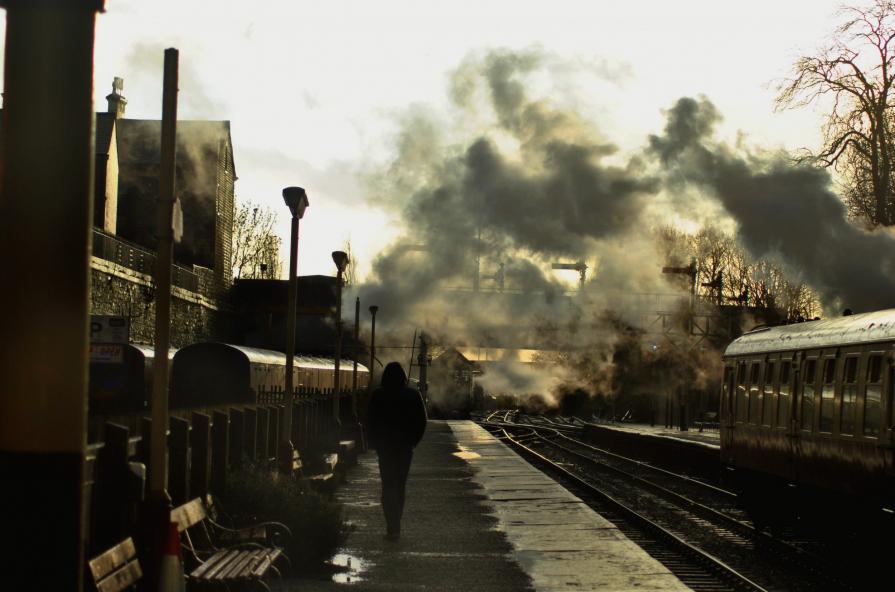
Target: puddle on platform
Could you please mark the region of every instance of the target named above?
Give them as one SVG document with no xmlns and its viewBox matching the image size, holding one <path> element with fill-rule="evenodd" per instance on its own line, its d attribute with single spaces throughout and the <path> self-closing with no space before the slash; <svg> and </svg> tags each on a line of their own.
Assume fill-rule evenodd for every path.
<svg viewBox="0 0 895 592">
<path fill-rule="evenodd" d="M 462 445 L 458 445 L 459 451 L 453 453 L 453 455 L 464 460 L 471 460 L 481 458 L 481 455 L 477 453 L 470 450 Z"/>
<path fill-rule="evenodd" d="M 369 562 L 358 557 L 347 553 L 337 553 L 330 561 L 331 565 L 337 570 L 332 576 L 332 581 L 339 584 L 352 584 L 364 581 L 363 574 L 368 570 L 370 566 Z"/>
</svg>

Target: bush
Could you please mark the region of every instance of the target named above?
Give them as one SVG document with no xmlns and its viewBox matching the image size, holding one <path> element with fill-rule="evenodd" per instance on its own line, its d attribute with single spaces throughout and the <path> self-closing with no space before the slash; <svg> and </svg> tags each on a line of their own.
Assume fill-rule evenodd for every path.
<svg viewBox="0 0 895 592">
<path fill-rule="evenodd" d="M 244 525 L 262 521 L 276 521 L 284 523 L 292 531 L 292 537 L 284 548 L 295 569 L 308 570 L 319 566 L 332 555 L 344 538 L 341 505 L 311 490 L 296 480 L 285 478 L 271 470 L 250 462 L 244 462 L 240 467 L 229 474 L 227 492 L 222 498 L 224 507 L 231 516 L 235 524 Z"/>
</svg>

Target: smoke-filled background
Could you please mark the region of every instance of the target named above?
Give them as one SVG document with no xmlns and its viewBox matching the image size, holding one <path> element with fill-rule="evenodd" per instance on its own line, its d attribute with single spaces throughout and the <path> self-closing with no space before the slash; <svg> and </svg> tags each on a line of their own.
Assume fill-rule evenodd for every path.
<svg viewBox="0 0 895 592">
<path fill-rule="evenodd" d="M 850 222 L 826 172 L 790 163 L 792 151 L 822 143 L 823 109 L 774 112 L 776 80 L 841 24 L 837 0 L 757 1 L 745 5 L 688 0 L 672 3 L 563 3 L 562 7 L 525 0 L 461 1 L 438 7 L 406 0 L 310 2 L 222 3 L 213 11 L 195 0 L 116 1 L 98 21 L 95 99 L 100 107 L 114 75 L 124 77 L 129 118 L 159 119 L 162 47 L 181 49 L 181 117 L 232 121 L 237 203 L 250 200 L 281 214 L 274 230 L 287 239 L 288 222 L 279 193 L 284 186 L 303 185 L 312 203 L 302 227 L 299 273 L 333 275 L 329 252 L 350 243 L 363 306 L 380 304 L 379 334 L 383 347 L 408 347 L 415 332 L 423 329 L 435 348 L 490 348 L 507 359 L 476 379 L 491 392 L 563 393 L 580 389 L 595 397 L 638 386 L 635 367 L 653 367 L 656 381 L 684 366 L 679 381 L 695 385 L 716 374 L 718 352 L 656 332 L 657 309 L 680 335 L 688 321 L 688 277 L 662 274 L 662 266 L 686 267 L 695 257 L 700 305 L 742 307 L 741 329 L 763 321 L 751 308 L 780 309 L 788 319 L 891 306 L 888 232 L 866 232 Z M 576 271 L 551 271 L 553 262 L 588 265 L 585 285 L 578 290 Z M 381 350 L 407 365 L 407 350 Z"/>
<path fill-rule="evenodd" d="M 772 263 L 792 283 L 809 285 L 830 315 L 847 306 L 859 312 L 890 306 L 895 292 L 891 270 L 894 239 L 887 231 L 866 232 L 850 222 L 825 170 L 794 164 L 787 154 L 745 144 L 729 145 L 714 137 L 721 115 L 707 97 L 683 97 L 664 110 L 665 126 L 644 140 L 642 149 L 624 154 L 601 131 L 601 121 L 588 120 L 562 101 L 555 85 L 543 84 L 558 58 L 539 51 L 491 51 L 470 56 L 451 76 L 448 92 L 452 107 L 447 118 L 416 108 L 404 115 L 393 158 L 386 168 L 369 174 L 370 199 L 399 213 L 406 231 L 374 259 L 372 280 L 358 287 L 362 301 L 383 303 L 379 318 L 390 340 L 406 340 L 418 328 L 441 346 L 530 348 L 542 351 L 535 365 L 512 360 L 492 365 L 479 382 L 492 393 L 540 394 L 552 406 L 557 394 L 579 388 L 611 395 L 613 375 L 619 373 L 619 348 L 635 341 L 645 356 L 671 346 L 650 335 L 644 321 L 674 294 L 680 295 L 677 306 L 685 308 L 687 286 L 660 272 L 678 256 L 659 238 L 668 225 L 705 230 L 727 237 L 754 259 Z M 686 379 L 699 385 L 717 369 L 719 353 L 681 349 L 692 372 Z M 551 270 L 551 262 L 586 262 L 587 280 L 580 288 Z"/>
</svg>

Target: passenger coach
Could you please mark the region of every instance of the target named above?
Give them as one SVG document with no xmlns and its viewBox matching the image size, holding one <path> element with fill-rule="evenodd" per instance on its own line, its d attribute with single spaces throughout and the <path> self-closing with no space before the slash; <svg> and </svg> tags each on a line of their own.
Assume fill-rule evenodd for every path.
<svg viewBox="0 0 895 592">
<path fill-rule="evenodd" d="M 731 343 L 724 354 L 725 366 L 721 397 L 721 458 L 747 505 L 766 508 L 784 499 L 780 496 L 795 491 L 822 495 L 798 496 L 797 502 L 820 499 L 840 505 L 825 508 L 833 512 L 855 509 L 847 506 L 856 497 L 890 509 L 895 508 L 895 471 L 893 467 L 893 431 L 895 416 L 893 363 L 895 344 L 895 309 L 753 330 Z"/>
</svg>

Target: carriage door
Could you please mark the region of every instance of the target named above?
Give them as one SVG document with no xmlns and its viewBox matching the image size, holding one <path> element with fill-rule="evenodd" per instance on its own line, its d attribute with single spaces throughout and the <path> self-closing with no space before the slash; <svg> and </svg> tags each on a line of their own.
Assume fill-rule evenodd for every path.
<svg viewBox="0 0 895 592">
<path fill-rule="evenodd" d="M 735 387 L 735 364 L 726 364 L 724 369 L 719 420 L 722 442 L 725 446 L 730 444 L 731 431 L 734 425 L 734 419 L 733 410 L 734 406 L 733 395 Z"/>
</svg>

